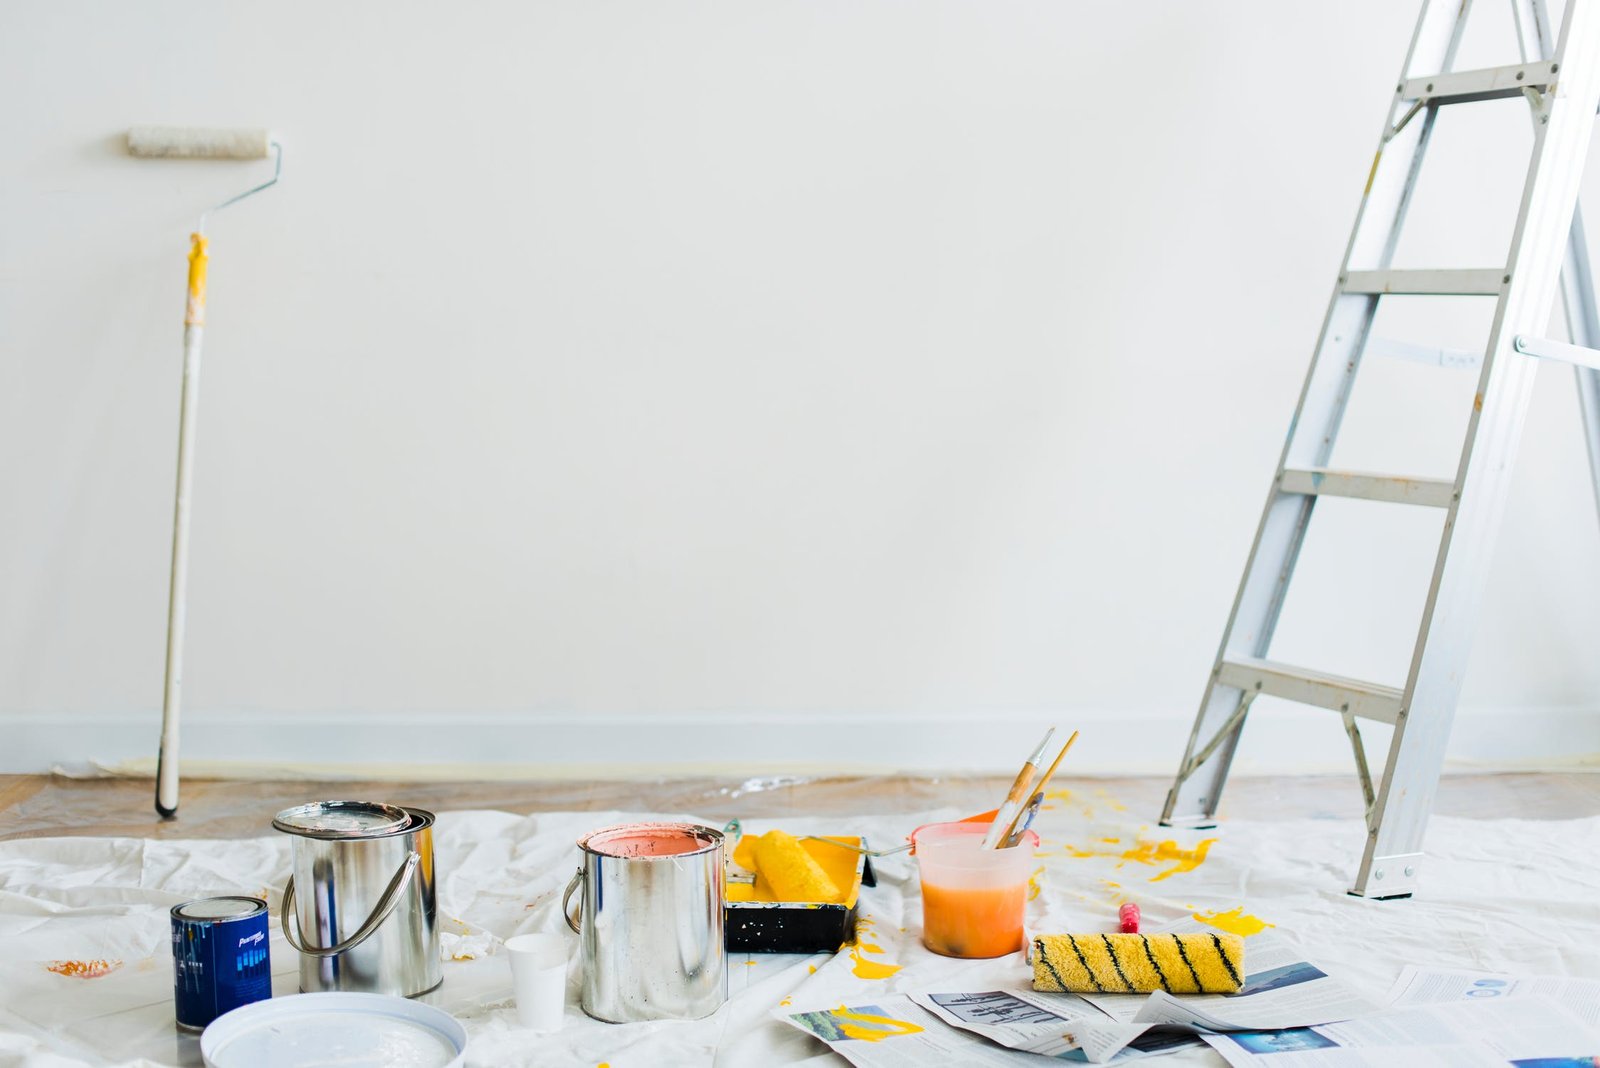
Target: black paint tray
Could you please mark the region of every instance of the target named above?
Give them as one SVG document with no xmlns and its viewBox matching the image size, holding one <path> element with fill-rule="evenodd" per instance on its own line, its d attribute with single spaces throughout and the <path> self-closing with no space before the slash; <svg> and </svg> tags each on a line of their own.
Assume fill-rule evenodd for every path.
<svg viewBox="0 0 1600 1068">
<path fill-rule="evenodd" d="M 814 839 L 805 839 L 801 844 L 838 883 L 850 885 L 845 904 L 806 902 L 728 901 L 725 913 L 726 926 L 725 943 L 729 952 L 832 953 L 854 938 L 861 888 L 877 884 L 867 855 Z M 830 837 L 866 848 L 864 838 L 840 835 Z"/>
</svg>

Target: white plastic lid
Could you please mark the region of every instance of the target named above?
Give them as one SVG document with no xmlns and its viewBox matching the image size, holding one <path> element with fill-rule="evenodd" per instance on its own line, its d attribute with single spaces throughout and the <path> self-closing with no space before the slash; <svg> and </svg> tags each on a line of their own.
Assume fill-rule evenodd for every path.
<svg viewBox="0 0 1600 1068">
<path fill-rule="evenodd" d="M 200 1041 L 201 1054 L 208 1068 L 449 1068 L 463 1064 L 467 1040 L 466 1030 L 452 1015 L 434 1007 L 394 996 L 365 993 L 336 992 L 293 995 L 257 1002 L 223 1014 L 205 1029 Z"/>
</svg>

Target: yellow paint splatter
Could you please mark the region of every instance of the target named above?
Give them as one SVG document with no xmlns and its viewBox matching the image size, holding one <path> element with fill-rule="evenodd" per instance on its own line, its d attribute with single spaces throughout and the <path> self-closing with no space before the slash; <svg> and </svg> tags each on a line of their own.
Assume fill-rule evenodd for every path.
<svg viewBox="0 0 1600 1068">
<path fill-rule="evenodd" d="M 1027 900 L 1031 901 L 1036 899 L 1039 895 L 1041 891 L 1041 885 L 1038 878 L 1045 870 L 1044 866 L 1040 866 L 1030 875 L 1028 883 L 1028 893 Z"/>
<path fill-rule="evenodd" d="M 817 970 L 817 966 L 813 964 L 814 965 L 808 965 L 808 973 L 814 975 Z"/>
<path fill-rule="evenodd" d="M 123 966 L 123 960 L 101 960 L 59 960 L 47 965 L 47 970 L 56 974 L 71 978 L 90 979 L 104 976 Z"/>
<path fill-rule="evenodd" d="M 1044 791 L 1044 800 L 1041 805 L 1041 809 L 1049 811 L 1055 810 L 1058 806 L 1051 802 L 1069 802 L 1072 798 L 1071 790 L 1063 789 Z"/>
<path fill-rule="evenodd" d="M 885 1016 L 856 1012 L 841 1004 L 829 1014 L 837 1020 L 840 1033 L 847 1038 L 872 1042 L 923 1032 L 924 1028 L 914 1023 Z"/>
<path fill-rule="evenodd" d="M 468 953 L 459 953 L 457 954 L 453 954 L 451 959 L 454 961 L 468 961 L 476 959 L 474 954 Z"/>
<path fill-rule="evenodd" d="M 1204 839 L 1191 848 L 1181 846 L 1174 840 L 1156 841 L 1140 837 L 1133 848 L 1118 852 L 1093 848 L 1083 849 L 1067 844 L 1064 851 L 1066 855 L 1079 858 L 1096 857 L 1117 857 L 1121 863 L 1135 862 L 1152 866 L 1169 863 L 1173 866 L 1151 877 L 1150 882 L 1162 881 L 1174 875 L 1189 872 L 1199 867 L 1205 860 L 1210 847 L 1215 843 L 1216 839 Z"/>
<path fill-rule="evenodd" d="M 1230 910 L 1213 912 L 1195 912 L 1192 917 L 1200 922 L 1217 928 L 1226 932 L 1246 937 L 1260 933 L 1264 929 L 1275 925 L 1262 920 L 1258 917 L 1245 913 L 1241 905 Z"/>
<path fill-rule="evenodd" d="M 1094 792 L 1095 797 L 1112 810 L 1120 812 L 1127 811 L 1127 807 L 1107 793 L 1105 790 L 1097 788 Z"/>
<path fill-rule="evenodd" d="M 790 1006 L 792 1003 L 792 996 L 786 996 L 780 1001 L 779 1006 L 784 1007 Z"/>
<path fill-rule="evenodd" d="M 1180 847 L 1175 841 L 1166 840 L 1156 845 L 1152 851 L 1146 850 L 1147 842 L 1141 840 L 1139 848 L 1124 854 L 1124 859 L 1137 859 L 1142 863 L 1154 864 L 1166 861 L 1174 861 L 1173 866 L 1150 878 L 1151 882 L 1163 881 L 1173 875 L 1191 872 L 1205 862 L 1209 848 L 1217 839 L 1204 839 L 1191 849 Z M 1148 851 L 1149 859 L 1145 858 Z"/>
<path fill-rule="evenodd" d="M 902 967 L 898 965 L 866 959 L 863 952 L 882 953 L 882 948 L 877 945 L 863 941 L 858 938 L 857 942 L 850 944 L 850 955 L 853 962 L 853 973 L 857 978 L 872 979 L 884 979 L 896 974 Z"/>
<path fill-rule="evenodd" d="M 1100 842 L 1108 844 L 1119 844 L 1122 840 L 1117 837 L 1101 837 Z"/>
</svg>

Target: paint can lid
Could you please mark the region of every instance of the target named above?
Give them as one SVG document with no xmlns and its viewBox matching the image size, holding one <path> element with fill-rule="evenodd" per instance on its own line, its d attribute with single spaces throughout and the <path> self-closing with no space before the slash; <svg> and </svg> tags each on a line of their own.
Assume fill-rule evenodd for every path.
<svg viewBox="0 0 1600 1068">
<path fill-rule="evenodd" d="M 200 1037 L 200 1053 L 207 1068 L 270 1068 L 283 1065 L 337 1064 L 360 1068 L 455 1068 L 463 1063 L 469 1037 L 460 1021 L 439 1008 L 395 996 L 352 992 L 326 992 L 284 996 L 251 1003 L 218 1017 Z"/>
<path fill-rule="evenodd" d="M 188 920 L 221 920 L 245 917 L 267 910 L 266 903 L 259 899 L 242 896 L 221 896 L 194 900 L 174 906 L 171 910 L 172 917 Z"/>
<path fill-rule="evenodd" d="M 272 821 L 275 829 L 288 833 L 317 839 L 354 839 L 378 837 L 395 833 L 406 828 L 412 821 L 411 815 L 401 807 L 380 803 L 349 801 L 322 801 L 280 811 Z"/>
</svg>

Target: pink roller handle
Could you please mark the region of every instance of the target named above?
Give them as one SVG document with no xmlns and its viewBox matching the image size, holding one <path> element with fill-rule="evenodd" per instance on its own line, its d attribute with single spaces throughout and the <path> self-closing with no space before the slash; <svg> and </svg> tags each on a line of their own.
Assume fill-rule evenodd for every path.
<svg viewBox="0 0 1600 1068">
<path fill-rule="evenodd" d="M 1120 929 L 1121 933 L 1138 933 L 1140 924 L 1140 910 L 1137 904 L 1130 902 L 1121 905 L 1119 909 Z"/>
</svg>

